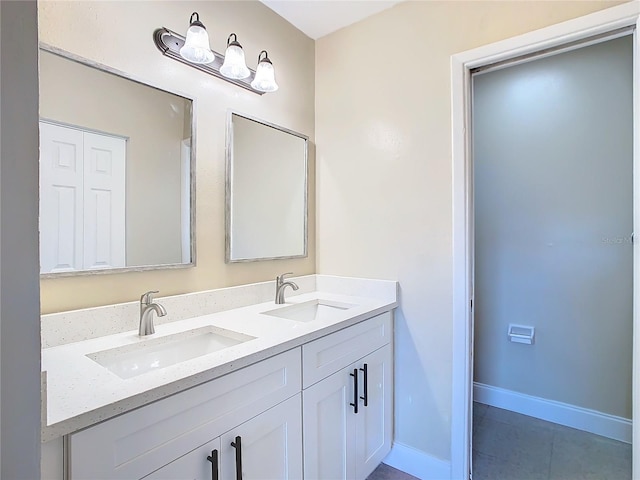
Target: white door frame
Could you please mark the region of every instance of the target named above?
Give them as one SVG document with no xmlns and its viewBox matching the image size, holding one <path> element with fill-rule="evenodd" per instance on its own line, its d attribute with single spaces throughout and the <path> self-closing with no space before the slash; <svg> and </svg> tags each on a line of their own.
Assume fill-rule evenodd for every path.
<svg viewBox="0 0 640 480">
<path fill-rule="evenodd" d="M 452 124 L 453 236 L 453 328 L 451 474 L 453 480 L 468 479 L 470 467 L 470 443 L 473 369 L 472 360 L 473 319 L 470 305 L 473 293 L 473 234 L 471 133 L 471 70 L 480 67 L 568 44 L 631 26 L 639 27 L 640 1 L 631 2 L 522 35 L 454 55 L 451 59 Z M 634 124 L 633 169 L 633 215 L 634 231 L 640 228 L 640 34 L 637 30 L 634 37 L 633 120 Z M 635 380 L 640 374 L 640 253 L 637 242 L 634 246 L 633 369 L 632 418 L 640 418 L 640 381 Z M 633 479 L 640 479 L 640 422 L 633 422 Z"/>
</svg>

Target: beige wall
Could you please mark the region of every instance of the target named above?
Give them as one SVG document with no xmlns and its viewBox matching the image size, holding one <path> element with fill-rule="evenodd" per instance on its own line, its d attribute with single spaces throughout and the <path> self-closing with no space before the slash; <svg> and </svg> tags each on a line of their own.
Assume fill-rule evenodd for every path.
<svg viewBox="0 0 640 480">
<path fill-rule="evenodd" d="M 195 291 L 273 279 L 279 273 L 291 271 L 301 275 L 315 272 L 315 204 L 313 154 L 310 159 L 309 257 L 302 259 L 236 264 L 224 264 L 224 220 L 225 134 L 227 109 L 231 109 L 275 123 L 310 136 L 312 143 L 314 134 L 314 42 L 259 2 L 123 1 L 67 2 L 44 1 L 39 3 L 39 32 L 41 41 L 117 69 L 172 91 L 182 92 L 195 98 L 196 132 L 196 233 L 197 267 L 186 269 L 48 279 L 41 281 L 42 312 L 46 313 L 137 299 L 145 290 L 156 289 L 164 295 Z M 274 64 L 280 91 L 259 96 L 165 57 L 156 48 L 152 40 L 153 30 L 163 26 L 178 32 L 185 32 L 192 11 L 198 11 L 210 34 L 212 49 L 223 52 L 228 34 L 235 32 L 244 48 L 249 66 L 254 68 L 259 51 L 266 48 Z M 162 236 L 162 228 L 158 227 L 153 233 Z"/>
<path fill-rule="evenodd" d="M 452 338 L 452 253 L 450 55 L 614 5 L 608 2 L 573 2 L 481 1 L 461 2 L 407 2 L 321 39 L 316 42 L 316 95 L 318 272 L 323 273 L 397 279 L 401 290 L 401 306 L 396 317 L 396 440 L 441 459 L 450 459 Z"/>
<path fill-rule="evenodd" d="M 184 138 L 184 125 L 190 118 L 191 102 L 183 98 L 70 60 L 43 50 L 40 55 L 40 117 L 126 138 L 126 266 L 181 263 L 181 143 Z M 162 225 L 162 235 L 154 235 L 154 227 Z"/>
</svg>

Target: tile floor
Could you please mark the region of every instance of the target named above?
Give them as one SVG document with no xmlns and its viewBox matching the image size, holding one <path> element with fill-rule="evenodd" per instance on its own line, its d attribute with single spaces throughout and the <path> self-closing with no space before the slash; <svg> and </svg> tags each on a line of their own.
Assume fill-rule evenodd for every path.
<svg viewBox="0 0 640 480">
<path fill-rule="evenodd" d="M 473 480 L 624 480 L 631 479 L 631 445 L 588 433 L 512 412 L 481 404 L 474 403 L 473 448 Z"/>
<path fill-rule="evenodd" d="M 631 480 L 631 445 L 527 416 L 474 402 L 473 449 L 473 480 Z M 382 463 L 366 480 L 414 480 L 416 478 Z"/>
<path fill-rule="evenodd" d="M 366 480 L 419 480 L 413 476 L 391 467 L 386 465 L 382 462 L 376 469 Z"/>
</svg>

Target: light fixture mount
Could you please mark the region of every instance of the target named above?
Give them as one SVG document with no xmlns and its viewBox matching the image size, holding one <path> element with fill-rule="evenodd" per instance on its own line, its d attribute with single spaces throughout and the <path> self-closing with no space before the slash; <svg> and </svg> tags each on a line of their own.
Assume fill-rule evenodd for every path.
<svg viewBox="0 0 640 480">
<path fill-rule="evenodd" d="M 259 95 L 263 95 L 265 92 L 252 87 L 251 84 L 255 77 L 255 70 L 249 68 L 250 74 L 247 78 L 241 79 L 236 79 L 228 78 L 220 73 L 220 68 L 224 62 L 224 55 L 217 52 L 213 51 L 215 57 L 213 62 L 206 64 L 198 64 L 190 62 L 180 55 L 180 50 L 185 42 L 185 37 L 164 27 L 154 30 L 153 39 L 156 46 L 164 55 L 191 67 L 207 73 L 225 81 L 236 85 Z"/>
<path fill-rule="evenodd" d="M 200 22 L 199 15 L 197 12 L 193 12 L 190 18 L 190 26 L 191 26 L 195 25 L 200 27 L 205 28 L 203 24 Z M 195 20 L 194 18 L 195 16 Z"/>
<path fill-rule="evenodd" d="M 237 36 L 235 33 L 231 33 L 228 38 L 227 41 L 227 47 L 232 46 L 242 47 L 241 46 L 240 44 L 237 40 Z"/>
</svg>

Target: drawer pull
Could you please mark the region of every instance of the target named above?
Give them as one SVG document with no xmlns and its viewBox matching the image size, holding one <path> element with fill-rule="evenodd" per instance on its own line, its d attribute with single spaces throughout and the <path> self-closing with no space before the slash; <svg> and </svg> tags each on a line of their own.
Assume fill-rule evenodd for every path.
<svg viewBox="0 0 640 480">
<path fill-rule="evenodd" d="M 364 406 L 367 407 L 368 405 L 368 364 L 367 366 L 366 362 L 360 370 L 363 372 L 364 380 L 364 396 L 359 397 L 364 401 Z"/>
<path fill-rule="evenodd" d="M 212 480 L 218 480 L 218 449 L 213 449 L 210 456 L 207 456 L 207 460 L 211 462 L 212 466 L 212 474 L 211 476 Z"/>
<path fill-rule="evenodd" d="M 353 377 L 353 403 L 350 403 L 350 406 L 352 406 L 354 410 L 354 413 L 357 414 L 358 412 L 358 402 L 359 404 L 358 395 L 358 370 L 356 367 L 351 374 L 349 375 Z"/>
<path fill-rule="evenodd" d="M 235 437 L 235 442 L 231 442 L 231 446 L 235 448 L 235 452 L 236 474 L 236 480 L 242 480 L 242 454 L 241 439 L 240 435 Z"/>
</svg>

